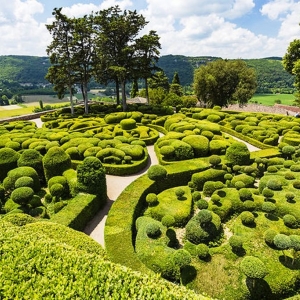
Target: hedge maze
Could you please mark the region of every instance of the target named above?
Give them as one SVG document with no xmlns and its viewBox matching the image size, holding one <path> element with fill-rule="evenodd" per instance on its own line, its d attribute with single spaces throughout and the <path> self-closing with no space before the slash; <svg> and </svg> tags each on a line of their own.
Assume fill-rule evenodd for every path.
<svg viewBox="0 0 300 300">
<path fill-rule="evenodd" d="M 57 223 L 81 230 L 106 202 L 106 186 L 105 173 L 120 176 L 134 174 L 146 168 L 149 162 L 148 145 L 153 145 L 159 162 L 125 189 L 111 208 L 105 226 L 106 259 L 149 274 L 157 273 L 172 282 L 181 283 L 197 293 L 220 299 L 282 299 L 299 294 L 300 244 L 300 120 L 290 116 L 249 113 L 224 112 L 218 107 L 211 109 L 195 108 L 183 109 L 177 114 L 167 107 L 131 106 L 129 112 L 121 112 L 115 107 L 101 105 L 93 108 L 91 116 L 85 116 L 79 107 L 75 118 L 65 109 L 43 116 L 44 128 L 37 128 L 30 120 L 0 124 L 0 179 L 1 221 L 25 224 L 45 220 L 50 224 Z M 250 152 L 244 142 L 251 144 L 261 150 Z"/>
</svg>

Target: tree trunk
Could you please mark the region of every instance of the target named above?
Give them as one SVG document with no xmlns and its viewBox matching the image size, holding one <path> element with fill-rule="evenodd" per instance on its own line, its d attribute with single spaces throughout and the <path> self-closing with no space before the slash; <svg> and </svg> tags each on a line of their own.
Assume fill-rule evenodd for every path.
<svg viewBox="0 0 300 300">
<path fill-rule="evenodd" d="M 148 105 L 150 101 L 149 100 L 149 96 L 148 85 L 147 78 L 145 78 L 145 89 L 147 102 Z"/>
<path fill-rule="evenodd" d="M 116 84 L 116 99 L 117 105 L 120 105 L 120 101 L 119 88 L 119 81 L 117 78 L 115 82 Z"/>
<path fill-rule="evenodd" d="M 122 103 L 124 113 L 126 111 L 127 111 L 126 95 L 125 85 L 126 81 L 124 80 L 123 79 L 121 83 L 122 97 Z"/>
<path fill-rule="evenodd" d="M 73 99 L 72 86 L 69 87 L 70 95 L 70 100 L 71 114 L 74 115 L 74 106 Z"/>
<path fill-rule="evenodd" d="M 84 98 L 85 110 L 85 114 L 88 114 L 88 99 L 87 86 L 88 85 L 84 84 Z"/>
</svg>

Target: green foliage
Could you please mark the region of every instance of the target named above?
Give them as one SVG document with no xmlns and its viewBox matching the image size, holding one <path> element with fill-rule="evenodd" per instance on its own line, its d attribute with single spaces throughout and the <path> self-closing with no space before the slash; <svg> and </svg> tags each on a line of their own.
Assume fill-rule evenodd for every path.
<svg viewBox="0 0 300 300">
<path fill-rule="evenodd" d="M 16 188 L 11 194 L 11 199 L 16 203 L 21 205 L 25 205 L 29 203 L 29 202 L 32 198 L 34 194 L 34 192 L 32 188 L 28 187 L 18 187 L 20 188 Z"/>
<path fill-rule="evenodd" d="M 240 264 L 240 268 L 243 273 L 249 278 L 254 279 L 263 279 L 267 274 L 268 273 L 265 265 L 259 258 L 252 256 L 247 256 L 243 258 Z"/>
<path fill-rule="evenodd" d="M 285 214 L 287 215 L 284 215 L 282 219 L 283 219 L 284 224 L 288 227 L 293 228 L 297 227 L 297 220 L 294 215 L 289 214 Z"/>
<path fill-rule="evenodd" d="M 184 249 L 180 249 L 176 251 L 175 251 L 173 255 L 173 260 L 176 266 L 180 268 L 182 268 L 189 265 L 191 262 L 191 256 L 189 252 Z"/>
<path fill-rule="evenodd" d="M 151 165 L 147 171 L 148 178 L 154 181 L 159 181 L 165 179 L 167 176 L 167 171 L 163 166 L 159 165 Z"/>
<path fill-rule="evenodd" d="M 217 105 L 222 107 L 227 106 L 230 102 L 235 101 L 244 104 L 250 100 L 256 89 L 256 79 L 255 70 L 248 68 L 245 62 L 241 60 L 225 60 L 219 59 L 197 69 L 194 74 L 194 85 L 195 93 L 198 99 L 210 107 Z"/>
<path fill-rule="evenodd" d="M 291 241 L 289 237 L 290 236 L 288 236 L 284 234 L 277 234 L 274 238 L 274 240 L 273 241 L 275 246 L 279 249 L 284 250 L 288 249 L 291 245 Z"/>
<path fill-rule="evenodd" d="M 255 216 L 249 211 L 246 211 L 242 212 L 240 216 L 241 220 L 244 225 L 249 226 L 253 225 L 255 222 Z"/>
<path fill-rule="evenodd" d="M 31 177 L 27 176 L 23 176 L 25 177 L 21 177 L 16 180 L 15 184 L 15 188 L 24 187 L 29 187 L 33 189 L 34 187 L 34 181 Z"/>
<path fill-rule="evenodd" d="M 161 235 L 161 231 L 159 225 L 156 223 L 149 223 L 146 227 L 146 232 L 148 237 L 152 238 L 156 238 L 160 236 Z"/>
<path fill-rule="evenodd" d="M 48 150 L 48 151 L 43 158 L 43 164 L 45 175 L 47 181 L 51 178 L 55 176 L 59 176 L 63 174 L 63 172 L 71 168 L 71 160 L 70 158 L 61 147 L 53 147 Z"/>
<path fill-rule="evenodd" d="M 175 218 L 171 215 L 165 215 L 162 219 L 161 221 L 163 225 L 169 228 L 170 227 L 174 226 L 175 222 L 176 222 Z"/>
<path fill-rule="evenodd" d="M 229 239 L 229 244 L 234 251 L 237 251 L 243 248 L 243 240 L 241 236 L 236 235 L 232 235 Z"/>
<path fill-rule="evenodd" d="M 124 130 L 131 130 L 136 128 L 137 126 L 136 127 L 136 122 L 135 120 L 130 118 L 131 119 L 124 119 L 120 121 L 121 128 Z"/>
<path fill-rule="evenodd" d="M 6 176 L 9 171 L 17 167 L 17 162 L 20 156 L 20 154 L 14 150 L 10 148 L 1 148 L 0 151 L 0 181 L 2 182 Z"/>
<path fill-rule="evenodd" d="M 196 247 L 196 251 L 197 255 L 199 258 L 200 259 L 204 260 L 208 258 L 210 254 L 209 251 L 209 247 L 205 244 L 201 243 L 203 244 L 198 244 Z"/>
<path fill-rule="evenodd" d="M 237 165 L 249 165 L 250 163 L 250 153 L 247 147 L 244 143 L 240 142 L 234 142 L 227 148 L 226 152 L 226 156 L 225 156 L 228 162 Z"/>
<path fill-rule="evenodd" d="M 148 194 L 147 194 L 146 198 L 146 202 L 147 202 L 149 206 L 154 206 L 158 203 L 158 199 L 156 194 L 154 193 L 150 193 Z"/>
<path fill-rule="evenodd" d="M 33 188 L 35 192 L 39 191 L 40 189 L 40 184 L 38 175 L 36 171 L 36 170 L 31 167 L 24 166 L 22 167 L 18 167 L 9 171 L 6 178 L 4 179 L 3 184 L 4 187 L 6 191 L 12 191 L 15 187 L 16 181 L 21 178 L 24 177 L 29 177 L 33 179 Z"/>
<path fill-rule="evenodd" d="M 106 202 L 106 196 L 107 190 L 106 183 L 105 170 L 99 159 L 94 157 L 86 157 L 83 161 L 77 168 L 78 187 L 81 191 L 99 196 L 99 200 Z"/>
</svg>

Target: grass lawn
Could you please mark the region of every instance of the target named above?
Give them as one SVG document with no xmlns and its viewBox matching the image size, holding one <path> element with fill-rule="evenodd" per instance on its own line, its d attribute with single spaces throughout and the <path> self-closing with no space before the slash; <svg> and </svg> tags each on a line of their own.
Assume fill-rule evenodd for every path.
<svg viewBox="0 0 300 300">
<path fill-rule="evenodd" d="M 274 102 L 279 100 L 282 102 L 279 104 L 288 105 L 293 105 L 294 99 L 295 101 L 295 96 L 292 94 L 255 94 L 251 99 L 249 102 L 250 103 L 256 103 L 269 106 L 273 106 L 276 102 Z"/>
</svg>

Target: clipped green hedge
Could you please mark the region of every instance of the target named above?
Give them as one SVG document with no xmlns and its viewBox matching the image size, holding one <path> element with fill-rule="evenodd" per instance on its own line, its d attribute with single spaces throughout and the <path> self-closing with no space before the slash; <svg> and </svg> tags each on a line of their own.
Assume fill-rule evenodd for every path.
<svg viewBox="0 0 300 300">
<path fill-rule="evenodd" d="M 51 219 L 52 222 L 61 224 L 80 231 L 84 230 L 87 224 L 96 214 L 102 206 L 106 199 L 100 199 L 95 195 L 89 194 L 85 194 L 81 193 L 76 196 L 72 199 L 68 201 L 68 205 L 66 206 L 57 213 L 52 216 Z"/>
<path fill-rule="evenodd" d="M 158 182 L 149 179 L 147 174 L 143 175 L 126 187 L 118 198 L 113 204 L 108 214 L 105 229 L 105 245 L 109 258 L 114 262 L 133 268 L 133 269 L 145 272 L 150 271 L 137 259 L 133 243 L 133 236 L 135 233 L 135 222 L 137 218 L 141 213 L 146 201 L 146 195 L 150 193 L 158 193 L 169 188 L 179 186 L 185 183 L 188 183 L 193 173 L 209 168 L 209 164 L 198 161 L 187 164 L 182 162 L 172 165 L 164 166 L 167 170 L 167 178 Z"/>
<path fill-rule="evenodd" d="M 148 275 L 137 273 L 123 266 L 117 265 L 107 260 L 104 252 L 99 245 L 86 235 L 56 224 L 48 224 L 39 222 L 21 227 L 15 226 L 8 222 L 0 221 L 0 240 L 2 249 L 8 249 L 1 255 L 0 267 L 2 274 L 0 278 L 0 284 L 1 288 L 0 295 L 3 299 L 111 299 L 179 299 L 185 300 L 194 299 L 207 299 L 190 290 L 175 285 L 159 278 L 159 276 L 154 274 Z"/>
</svg>

